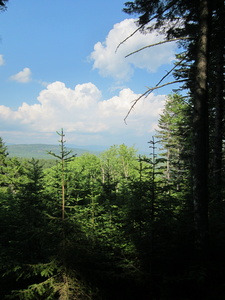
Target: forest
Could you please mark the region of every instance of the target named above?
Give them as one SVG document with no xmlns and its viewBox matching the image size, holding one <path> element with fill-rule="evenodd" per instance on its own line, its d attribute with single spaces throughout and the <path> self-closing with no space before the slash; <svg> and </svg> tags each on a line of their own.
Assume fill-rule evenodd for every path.
<svg viewBox="0 0 225 300">
<path fill-rule="evenodd" d="M 202 297 L 207 292 L 211 299 L 221 299 L 224 291 L 224 255 L 225 245 L 223 237 L 225 224 L 222 211 L 215 201 L 217 186 L 211 186 L 210 218 L 211 222 L 210 229 L 211 236 L 207 261 L 207 266 L 196 243 L 196 235 L 192 197 L 191 158 L 190 146 L 191 140 L 191 133 L 187 116 L 188 106 L 180 95 L 174 94 L 168 97 L 164 111 L 160 117 L 158 134 L 149 140 L 149 156 L 137 155 L 136 148 L 123 145 L 114 145 L 99 155 L 87 153 L 77 157 L 67 150 L 64 131 L 57 132 L 59 139 L 59 154 L 49 151 L 49 155 L 54 157 L 57 161 L 54 166 L 43 168 L 43 162 L 34 159 L 20 160 L 8 156 L 7 148 L 2 139 L 0 144 L 1 174 L 0 188 L 1 194 L 1 241 L 0 245 L 1 291 L 0 299 L 153 299 L 207 299 Z"/>
<path fill-rule="evenodd" d="M 135 148 L 124 145 L 113 145 L 99 155 L 87 154 L 76 157 L 67 149 L 64 130 L 57 133 L 59 140 L 59 153 L 47 152 L 58 162 L 53 166 L 44 168 L 41 162 L 35 159 L 23 160 L 9 157 L 3 138 L 0 139 L 0 216 L 1 228 L 0 251 L 0 299 L 7 299 L 114 300 L 138 299 L 149 300 L 221 300 L 225 298 L 225 238 L 224 130 L 224 0 L 199 0 L 195 1 L 173 0 L 168 1 L 154 0 L 136 0 L 125 3 L 124 12 L 138 16 L 138 30 L 146 33 L 156 30 L 167 36 L 164 42 L 177 41 L 180 48 L 174 67 L 163 77 L 162 82 L 173 73 L 174 81 L 166 84 L 180 83 L 180 88 L 167 96 L 165 107 L 159 118 L 157 133 L 152 137 L 146 137 L 149 147 L 149 156 L 138 155 Z M 153 91 L 161 86 L 161 80 L 154 89 L 149 88 L 134 104 Z M 0 1 L 0 6 L 4 7 L 7 1 Z"/>
</svg>

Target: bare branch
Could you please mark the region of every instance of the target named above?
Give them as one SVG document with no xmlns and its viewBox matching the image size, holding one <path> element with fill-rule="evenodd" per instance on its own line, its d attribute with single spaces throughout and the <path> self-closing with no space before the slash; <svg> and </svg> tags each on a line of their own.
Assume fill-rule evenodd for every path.
<svg viewBox="0 0 225 300">
<path fill-rule="evenodd" d="M 181 38 L 173 38 L 175 39 L 161 41 L 157 43 L 146 46 L 132 52 L 125 56 L 125 58 L 126 58 L 145 49 L 148 48 L 159 45 L 169 42 L 171 42 L 179 40 L 189 39 L 189 37 L 185 37 Z"/>
<path fill-rule="evenodd" d="M 148 24 L 152 21 L 157 18 L 164 13 L 169 9 L 175 4 L 176 4 L 177 0 L 172 1 L 168 6 L 166 6 L 162 12 L 155 15 L 151 18 L 149 19 L 147 23 L 143 24 L 137 28 L 137 29 L 121 42 L 120 42 L 115 51 L 116 53 L 118 49 L 124 42 L 125 42 L 130 38 L 137 32 L 143 28 L 144 26 Z"/>
<path fill-rule="evenodd" d="M 51 155 L 59 159 L 61 159 L 61 156 L 60 156 L 56 154 L 51 151 L 47 151 L 47 154 Z"/>
<path fill-rule="evenodd" d="M 149 94 L 153 91 L 155 90 L 163 87 L 169 85 L 182 82 L 186 81 L 186 79 L 182 79 L 184 80 L 178 80 L 166 83 L 162 85 L 153 87 L 154 88 L 148 88 L 148 90 L 141 95 L 136 99 L 132 102 L 134 102 L 130 108 L 127 114 L 124 119 L 125 125 L 126 123 L 127 125 L 126 120 L 130 113 L 133 109 L 139 100 L 145 96 Z"/>
<path fill-rule="evenodd" d="M 169 83 L 168 83 L 164 85 L 159 86 L 162 81 L 178 66 L 184 61 L 187 56 L 186 54 L 179 62 L 164 75 L 156 85 L 154 88 L 148 88 L 148 90 L 140 96 L 140 97 L 133 101 L 134 103 L 129 110 L 125 118 L 124 117 L 124 121 L 126 124 L 126 120 L 129 115 L 131 111 L 139 100 L 143 97 L 145 96 L 146 97 L 154 90 L 158 88 L 160 88 L 166 85 L 168 85 L 174 83 L 186 81 L 187 80 L 182 80 Z"/>
<path fill-rule="evenodd" d="M 145 26 L 146 25 L 142 25 L 140 26 L 128 36 L 121 42 L 119 44 L 116 48 L 115 53 L 117 52 L 118 48 L 130 38 L 137 32 Z"/>
<path fill-rule="evenodd" d="M 184 59 L 182 59 L 175 65 L 174 66 L 174 67 L 169 70 L 160 80 L 156 85 L 157 88 L 161 82 L 171 73 L 175 70 L 177 66 L 178 66 L 186 59 L 187 55 L 186 55 L 182 58 Z M 146 96 L 147 98 L 148 93 Z M 148 92 L 151 93 L 151 91 Z"/>
</svg>

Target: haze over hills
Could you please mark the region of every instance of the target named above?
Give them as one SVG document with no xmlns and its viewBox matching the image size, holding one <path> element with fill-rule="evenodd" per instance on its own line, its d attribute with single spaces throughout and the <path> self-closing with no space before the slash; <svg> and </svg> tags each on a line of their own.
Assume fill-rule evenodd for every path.
<svg viewBox="0 0 225 300">
<path fill-rule="evenodd" d="M 9 154 L 9 157 L 14 157 L 25 158 L 32 159 L 30 158 L 41 159 L 56 159 L 53 156 L 48 154 L 48 150 L 56 154 L 60 154 L 60 149 L 59 145 L 45 144 L 13 144 L 11 145 L 7 145 L 7 150 Z M 86 149 L 83 149 L 77 146 L 70 145 L 65 149 L 69 151 L 71 150 L 71 155 L 74 155 L 79 156 L 85 153 L 91 153 L 97 155 L 102 151 L 106 149 L 101 150 L 96 148 L 91 149 L 91 146 Z"/>
</svg>

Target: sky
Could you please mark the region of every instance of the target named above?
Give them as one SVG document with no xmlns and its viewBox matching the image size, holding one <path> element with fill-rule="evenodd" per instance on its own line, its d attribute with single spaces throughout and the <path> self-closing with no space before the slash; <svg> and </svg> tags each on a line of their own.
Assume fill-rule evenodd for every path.
<svg viewBox="0 0 225 300">
<path fill-rule="evenodd" d="M 157 83 L 173 66 L 176 47 L 175 43 L 169 43 L 144 50 L 125 58 L 126 55 L 145 46 L 161 41 L 164 37 L 154 32 L 146 34 L 137 33 L 130 38 L 117 49 L 117 46 L 137 28 L 136 21 L 137 16 L 126 15 L 123 11 L 125 0 L 106 1 L 102 0 L 38 0 L 9 0 L 7 10 L 0 13 L 0 135 L 6 144 L 57 144 L 59 138 L 56 132 L 63 128 L 68 146 L 72 144 L 84 148 L 90 145 L 109 147 L 113 145 L 125 144 L 129 146 L 133 146 L 140 151 L 148 151 L 148 144 L 155 132 L 166 98 L 172 91 L 172 87 L 166 87 L 155 91 L 147 97 L 140 100 L 128 117 L 125 124 L 124 119 L 134 101 L 150 87 L 154 87 Z"/>
</svg>

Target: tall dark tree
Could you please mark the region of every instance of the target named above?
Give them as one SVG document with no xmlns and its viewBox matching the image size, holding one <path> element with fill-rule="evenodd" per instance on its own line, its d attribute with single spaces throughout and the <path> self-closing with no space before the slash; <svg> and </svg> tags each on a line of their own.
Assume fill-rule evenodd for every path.
<svg viewBox="0 0 225 300">
<path fill-rule="evenodd" d="M 208 0 L 188 1 L 153 1 L 144 0 L 124 3 L 126 6 L 125 11 L 129 13 L 137 13 L 140 15 L 139 20 L 139 24 L 149 30 L 157 29 L 165 34 L 168 40 L 175 38 L 180 39 L 182 45 L 186 52 L 182 59 L 186 58 L 186 60 L 190 65 L 191 73 L 185 75 L 189 75 L 186 86 L 190 89 L 190 94 L 193 100 L 193 184 L 193 201 L 195 210 L 196 232 L 196 240 L 202 248 L 207 243 L 208 229 L 208 178 L 209 144 L 209 138 L 208 105 L 209 101 L 208 88 L 208 68 L 209 52 L 208 48 L 209 40 L 209 21 L 213 18 Z M 154 19 L 155 23 L 148 23 Z M 185 74 L 183 73 L 179 77 Z"/>
<path fill-rule="evenodd" d="M 209 105 L 211 110 L 210 133 L 212 137 L 210 141 L 210 147 L 212 150 L 211 155 L 212 153 L 211 161 L 212 169 L 211 174 L 213 179 L 212 186 L 214 188 L 212 198 L 216 205 L 219 206 L 219 210 L 221 211 L 222 201 L 222 189 L 223 151 L 224 129 L 224 101 L 225 85 L 224 58 L 225 36 L 221 34 L 224 30 L 225 9 L 223 0 L 219 0 L 212 3 L 212 8 L 213 16 L 210 31 L 212 31 L 209 46 L 209 58 L 210 56 L 209 65 L 209 93 L 210 101 Z"/>
<path fill-rule="evenodd" d="M 208 108 L 209 103 L 208 94 L 208 52 L 209 30 L 209 1 L 205 0 L 199 0 L 198 19 L 198 32 L 196 65 L 195 77 L 194 104 L 193 131 L 193 143 L 194 147 L 193 156 L 193 195 L 196 227 L 197 231 L 197 241 L 204 252 L 208 243 L 208 182 L 209 147 L 209 131 Z"/>
</svg>

